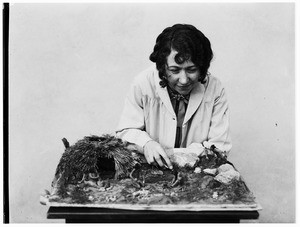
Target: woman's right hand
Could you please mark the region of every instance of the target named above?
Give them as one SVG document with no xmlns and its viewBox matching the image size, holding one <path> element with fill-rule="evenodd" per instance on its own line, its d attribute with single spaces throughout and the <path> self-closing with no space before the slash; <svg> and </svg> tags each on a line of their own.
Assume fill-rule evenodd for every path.
<svg viewBox="0 0 300 227">
<path fill-rule="evenodd" d="M 173 167 L 166 153 L 162 147 L 159 143 L 153 140 L 150 140 L 152 141 L 147 142 L 144 147 L 144 155 L 146 159 L 149 164 L 152 164 L 156 162 L 160 167 L 164 167 L 165 166 L 161 158 L 163 158 L 168 167 L 168 168 L 173 169 Z"/>
</svg>

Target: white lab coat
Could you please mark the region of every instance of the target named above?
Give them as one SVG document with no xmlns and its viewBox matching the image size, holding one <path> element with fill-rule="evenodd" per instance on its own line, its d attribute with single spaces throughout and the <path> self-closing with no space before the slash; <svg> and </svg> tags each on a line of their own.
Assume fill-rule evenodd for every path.
<svg viewBox="0 0 300 227">
<path fill-rule="evenodd" d="M 141 73 L 135 78 L 125 101 L 124 109 L 119 122 L 116 132 L 117 137 L 142 147 L 150 140 L 154 140 L 160 143 L 166 149 L 174 148 L 177 123 L 176 115 L 173 109 L 166 86 L 164 89 L 159 84 L 160 79 L 158 73 L 154 65 Z M 213 144 L 218 148 L 223 151 L 229 152 L 232 146 L 229 129 L 229 124 L 228 105 L 224 89 L 219 80 L 211 75 L 207 77 L 205 84 L 198 83 L 191 92 L 189 101 L 182 127 L 182 141 L 180 147 L 184 148 L 195 143 L 205 147 L 209 147 Z"/>
</svg>

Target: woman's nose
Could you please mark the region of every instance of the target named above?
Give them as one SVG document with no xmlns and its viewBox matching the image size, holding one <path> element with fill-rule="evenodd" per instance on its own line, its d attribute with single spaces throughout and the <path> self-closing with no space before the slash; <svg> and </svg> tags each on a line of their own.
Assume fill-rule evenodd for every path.
<svg viewBox="0 0 300 227">
<path fill-rule="evenodd" d="M 187 73 L 186 74 L 185 70 L 182 70 L 179 80 L 180 84 L 183 84 L 181 85 L 187 84 L 189 79 Z"/>
</svg>

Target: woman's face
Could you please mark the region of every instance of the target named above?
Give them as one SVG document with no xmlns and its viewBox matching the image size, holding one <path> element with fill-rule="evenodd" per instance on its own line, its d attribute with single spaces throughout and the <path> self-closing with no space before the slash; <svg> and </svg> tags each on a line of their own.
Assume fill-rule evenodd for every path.
<svg viewBox="0 0 300 227">
<path fill-rule="evenodd" d="M 188 60 L 181 64 L 177 64 L 175 61 L 175 57 L 178 52 L 174 50 L 171 50 L 171 52 L 167 59 L 166 71 L 168 83 L 170 87 L 178 92 L 183 95 L 185 95 L 189 94 L 196 85 L 198 81 L 200 75 L 199 70 L 194 63 L 190 60 Z"/>
</svg>

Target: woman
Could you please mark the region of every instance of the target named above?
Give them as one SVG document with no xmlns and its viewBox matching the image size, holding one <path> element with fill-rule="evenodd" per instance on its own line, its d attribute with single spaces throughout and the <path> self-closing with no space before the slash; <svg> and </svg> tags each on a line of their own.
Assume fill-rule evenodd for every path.
<svg viewBox="0 0 300 227">
<path fill-rule="evenodd" d="M 180 147 L 185 148 L 191 145 L 200 149 L 208 148 L 212 145 L 225 152 L 229 152 L 231 148 L 231 141 L 229 131 L 229 126 L 228 105 L 224 89 L 219 80 L 208 73 L 208 69 L 213 56 L 210 42 L 203 33 L 191 25 L 181 24 L 175 24 L 174 26 L 164 29 L 162 33 L 157 37 L 153 52 L 150 56 L 150 60 L 157 64 L 142 72 L 135 78 L 125 102 L 125 106 L 117 130 L 117 136 L 124 140 L 139 146 L 149 164 L 157 162 L 161 166 L 167 165 L 171 169 L 172 165 L 166 153 L 166 149 Z"/>
</svg>

